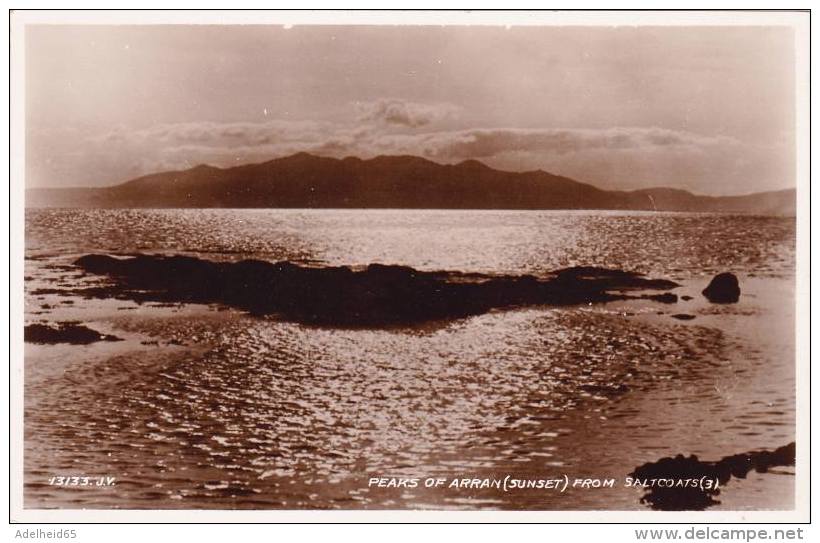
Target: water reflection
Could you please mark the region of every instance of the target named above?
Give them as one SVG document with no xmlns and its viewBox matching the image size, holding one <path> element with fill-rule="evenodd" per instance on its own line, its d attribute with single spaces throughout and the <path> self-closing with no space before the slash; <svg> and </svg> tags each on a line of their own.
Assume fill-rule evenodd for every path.
<svg viewBox="0 0 820 543">
<path fill-rule="evenodd" d="M 640 496 L 622 489 L 567 494 L 415 491 L 387 492 L 366 488 L 367 478 L 381 474 L 414 476 L 499 475 L 624 476 L 638 464 L 681 452 L 720 458 L 731 452 L 787 443 L 794 434 L 792 341 L 771 324 L 775 314 L 789 331 L 788 287 L 793 267 L 793 225 L 786 220 L 677 215 L 619 215 L 603 217 L 588 214 L 395 212 L 127 211 L 28 211 L 27 291 L 93 281 L 63 266 L 78 253 L 110 250 L 209 253 L 208 258 L 312 259 L 334 264 L 389 262 L 424 268 L 506 273 L 536 272 L 572 264 L 595 264 L 643 270 L 682 280 L 695 297 L 702 286 L 695 280 L 710 268 L 730 268 L 742 275 L 744 294 L 736 307 L 714 307 L 696 299 L 671 311 L 639 302 L 603 306 L 494 312 L 450 323 L 388 330 L 340 330 L 305 326 L 208 307 L 91 300 L 55 294 L 27 295 L 27 320 L 80 320 L 126 341 L 82 347 L 26 345 L 26 504 L 33 507 L 260 508 L 378 508 L 393 507 L 549 509 L 636 508 Z M 44 483 L 52 474 L 65 472 L 118 476 L 117 489 L 60 489 Z M 680 311 L 697 315 L 692 321 L 677 321 L 669 316 Z"/>
</svg>

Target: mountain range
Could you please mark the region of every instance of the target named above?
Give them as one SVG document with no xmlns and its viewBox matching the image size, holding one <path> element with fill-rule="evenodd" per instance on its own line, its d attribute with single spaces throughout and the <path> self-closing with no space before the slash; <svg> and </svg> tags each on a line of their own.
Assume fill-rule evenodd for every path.
<svg viewBox="0 0 820 543">
<path fill-rule="evenodd" d="M 35 188 L 26 191 L 26 207 L 143 208 L 415 208 L 438 209 L 590 209 L 719 212 L 795 215 L 796 193 L 794 189 L 735 196 L 705 196 L 674 188 L 654 188 L 629 191 L 610 191 L 543 171 L 511 172 L 493 169 L 474 159 L 451 165 L 439 164 L 417 156 L 380 156 L 365 160 L 353 157 L 339 159 L 299 153 L 261 163 L 222 168 L 202 165 L 186 170 L 151 174 L 112 186 L 96 188 Z"/>
</svg>

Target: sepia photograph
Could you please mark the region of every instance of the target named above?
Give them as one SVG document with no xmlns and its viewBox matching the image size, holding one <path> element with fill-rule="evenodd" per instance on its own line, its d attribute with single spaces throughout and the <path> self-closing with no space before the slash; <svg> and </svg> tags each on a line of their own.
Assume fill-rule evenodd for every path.
<svg viewBox="0 0 820 543">
<path fill-rule="evenodd" d="M 649 521 L 673 511 L 690 523 L 709 511 L 742 522 L 744 511 L 792 521 L 808 517 L 808 12 L 299 12 L 24 11 L 11 12 L 12 224 L 19 215 L 20 308 L 12 308 L 12 450 L 12 519 L 102 521 L 117 513 L 175 521 L 194 511 L 283 513 L 358 512 L 377 522 L 391 512 L 449 512 L 530 513 L 538 520 L 619 518 Z"/>
</svg>

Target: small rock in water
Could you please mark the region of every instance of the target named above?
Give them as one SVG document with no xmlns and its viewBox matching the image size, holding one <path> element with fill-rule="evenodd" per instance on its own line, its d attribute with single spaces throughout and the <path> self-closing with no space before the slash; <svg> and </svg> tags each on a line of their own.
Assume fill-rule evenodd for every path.
<svg viewBox="0 0 820 543">
<path fill-rule="evenodd" d="M 640 298 L 652 300 L 660 303 L 671 304 L 677 303 L 678 299 L 677 295 L 673 293 L 665 293 L 661 294 L 655 294 L 641 295 Z"/>
<path fill-rule="evenodd" d="M 737 277 L 733 274 L 728 272 L 716 275 L 702 293 L 711 303 L 735 303 L 739 300 L 740 290 Z"/>
<path fill-rule="evenodd" d="M 99 341 L 122 341 L 122 338 L 106 334 L 102 334 L 85 326 L 70 322 L 62 322 L 52 326 L 41 324 L 31 324 L 25 327 L 24 332 L 24 338 L 26 342 L 38 344 L 53 344 L 64 343 L 81 345 L 85 345 Z"/>
<path fill-rule="evenodd" d="M 695 315 L 685 314 L 675 314 L 670 317 L 680 320 L 691 320 L 695 319 Z"/>
</svg>

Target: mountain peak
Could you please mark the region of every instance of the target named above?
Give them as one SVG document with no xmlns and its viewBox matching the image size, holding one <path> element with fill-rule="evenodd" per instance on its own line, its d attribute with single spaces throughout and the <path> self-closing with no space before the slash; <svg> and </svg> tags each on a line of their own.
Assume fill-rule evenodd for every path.
<svg viewBox="0 0 820 543">
<path fill-rule="evenodd" d="M 474 159 L 470 159 L 457 163 L 456 167 L 462 168 L 477 169 L 489 170 L 491 168 L 482 162 Z"/>
<path fill-rule="evenodd" d="M 314 160 L 324 158 L 304 151 L 300 151 L 291 155 L 272 160 L 269 162 L 286 161 L 297 161 Z"/>
<path fill-rule="evenodd" d="M 413 155 L 379 155 L 366 161 L 371 163 L 378 164 L 400 165 L 415 164 L 420 164 L 440 166 L 440 165 L 425 158 Z"/>
</svg>

